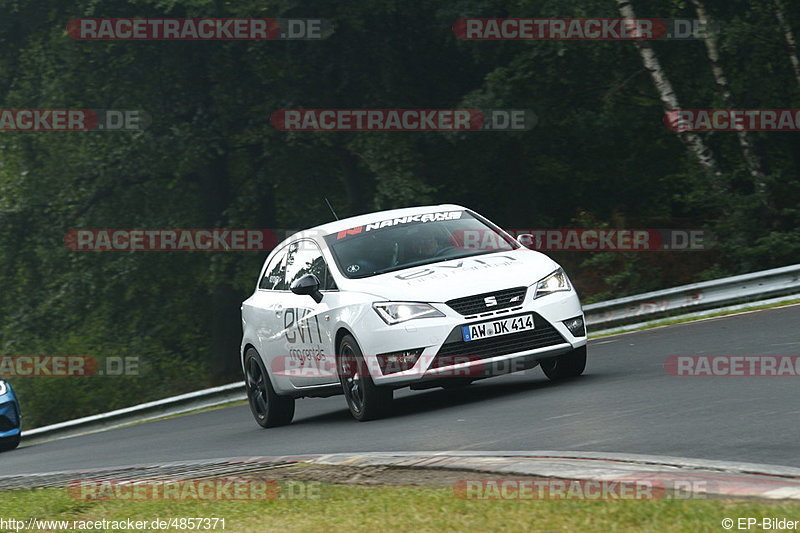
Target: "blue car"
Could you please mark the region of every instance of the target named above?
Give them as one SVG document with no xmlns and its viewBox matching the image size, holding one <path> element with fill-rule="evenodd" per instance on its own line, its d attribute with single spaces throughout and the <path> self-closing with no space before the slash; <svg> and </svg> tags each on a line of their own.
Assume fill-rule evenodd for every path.
<svg viewBox="0 0 800 533">
<path fill-rule="evenodd" d="M 20 407 L 17 399 L 10 384 L 0 378 L 0 451 L 5 451 L 14 449 L 19 445 L 21 437 L 21 432 Z"/>
</svg>

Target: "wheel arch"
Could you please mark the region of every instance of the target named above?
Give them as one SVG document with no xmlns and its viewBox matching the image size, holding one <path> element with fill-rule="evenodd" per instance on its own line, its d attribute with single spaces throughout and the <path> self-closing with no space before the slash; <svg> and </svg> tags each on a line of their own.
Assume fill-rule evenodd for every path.
<svg viewBox="0 0 800 533">
<path fill-rule="evenodd" d="M 334 344 L 334 355 L 338 357 L 339 346 L 342 340 L 345 335 L 351 335 L 355 339 L 355 335 L 345 326 L 340 326 L 336 332 Z"/>
<path fill-rule="evenodd" d="M 242 369 L 244 372 L 245 355 L 250 348 L 254 349 L 255 350 L 260 354 L 255 346 L 252 342 L 248 342 L 243 345 L 240 356 L 240 361 Z"/>
<path fill-rule="evenodd" d="M 256 346 L 252 343 L 248 342 L 243 346 L 241 363 L 242 365 L 243 376 L 246 381 L 245 356 L 249 348 L 252 348 L 256 353 L 262 364 L 267 377 L 272 385 L 274 390 L 281 390 L 275 378 L 270 370 L 269 365 L 265 361 L 262 355 Z"/>
</svg>

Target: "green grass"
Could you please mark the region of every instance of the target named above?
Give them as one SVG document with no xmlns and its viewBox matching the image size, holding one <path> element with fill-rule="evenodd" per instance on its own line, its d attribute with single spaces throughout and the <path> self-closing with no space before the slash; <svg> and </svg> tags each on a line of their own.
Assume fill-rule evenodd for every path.
<svg viewBox="0 0 800 533">
<path fill-rule="evenodd" d="M 581 532 L 585 531 L 645 533 L 682 532 L 692 533 L 725 531 L 721 526 L 722 518 L 773 517 L 800 520 L 800 504 L 749 500 L 684 500 L 605 502 L 469 501 L 456 498 L 451 488 L 391 486 L 360 486 L 321 484 L 318 500 L 223 502 L 92 502 L 71 500 L 65 489 L 37 489 L 0 492 L 0 518 L 25 519 L 29 517 L 63 520 L 148 520 L 177 517 L 216 517 L 225 519 L 225 530 L 240 533 L 274 531 L 289 532 L 360 531 L 393 532 L 485 531 Z"/>
</svg>

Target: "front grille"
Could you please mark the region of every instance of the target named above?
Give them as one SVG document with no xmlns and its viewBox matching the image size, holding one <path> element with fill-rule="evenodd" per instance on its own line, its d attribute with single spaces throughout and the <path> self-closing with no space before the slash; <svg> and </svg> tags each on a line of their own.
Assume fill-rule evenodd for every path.
<svg viewBox="0 0 800 533">
<path fill-rule="evenodd" d="M 465 316 L 475 315 L 483 313 L 493 312 L 499 310 L 521 305 L 524 300 L 527 289 L 525 286 L 500 291 L 490 292 L 456 299 L 448 301 L 445 303 L 457 312 Z M 485 298 L 493 298 L 497 305 L 487 305 Z"/>
<path fill-rule="evenodd" d="M 467 342 L 463 341 L 460 326 L 456 327 L 448 337 L 448 341 L 440 349 L 430 368 L 436 368 L 453 364 L 453 356 L 461 356 L 473 359 L 483 359 L 561 344 L 566 342 L 560 333 L 548 322 L 537 313 L 533 313 L 535 329 L 521 332 Z"/>
</svg>

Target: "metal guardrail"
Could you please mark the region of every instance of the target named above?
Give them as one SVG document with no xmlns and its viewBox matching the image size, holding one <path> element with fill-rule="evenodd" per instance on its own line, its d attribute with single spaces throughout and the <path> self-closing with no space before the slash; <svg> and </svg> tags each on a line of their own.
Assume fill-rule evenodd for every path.
<svg viewBox="0 0 800 533">
<path fill-rule="evenodd" d="M 800 293 L 800 264 L 780 268 L 671 288 L 583 306 L 588 328 L 609 328 L 642 321 L 706 310 L 780 296 Z M 72 436 L 167 416 L 176 415 L 200 409 L 219 406 L 246 399 L 243 381 L 226 385 L 198 391 L 105 413 L 42 427 L 23 432 L 23 442 L 39 441 L 50 438 Z"/>
<path fill-rule="evenodd" d="M 51 438 L 56 434 L 60 437 L 66 437 L 164 417 L 176 415 L 200 409 L 222 405 L 247 399 L 243 382 L 238 382 L 184 394 L 117 410 L 37 428 L 30 430 L 23 430 L 22 437 L 24 442 L 39 441 Z"/>
<path fill-rule="evenodd" d="M 800 264 L 677 287 L 617 299 L 583 306 L 588 329 L 608 328 L 648 320 L 712 309 L 800 292 Z"/>
</svg>

